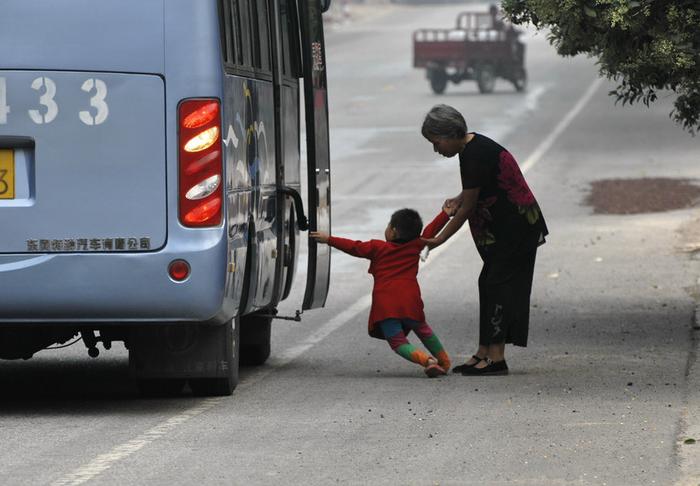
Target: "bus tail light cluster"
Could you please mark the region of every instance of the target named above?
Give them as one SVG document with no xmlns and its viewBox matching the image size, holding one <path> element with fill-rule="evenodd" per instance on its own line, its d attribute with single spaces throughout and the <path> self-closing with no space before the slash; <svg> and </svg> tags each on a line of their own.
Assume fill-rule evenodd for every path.
<svg viewBox="0 0 700 486">
<path fill-rule="evenodd" d="M 223 173 L 220 104 L 217 99 L 194 99 L 181 102 L 179 109 L 179 217 L 182 224 L 188 227 L 202 227 L 219 226 L 222 215 L 223 193 L 222 185 Z"/>
</svg>

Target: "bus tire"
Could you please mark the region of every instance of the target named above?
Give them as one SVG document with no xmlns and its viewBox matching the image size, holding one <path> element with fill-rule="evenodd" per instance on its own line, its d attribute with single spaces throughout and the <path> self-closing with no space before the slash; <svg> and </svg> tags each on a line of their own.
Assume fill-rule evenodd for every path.
<svg viewBox="0 0 700 486">
<path fill-rule="evenodd" d="M 489 64 L 484 64 L 478 68 L 476 75 L 477 83 L 479 91 L 484 94 L 492 93 L 494 90 L 496 80 L 496 76 L 495 72 L 494 67 Z"/>
<path fill-rule="evenodd" d="M 446 88 L 448 80 L 448 76 L 444 69 L 431 69 L 428 73 L 428 77 L 430 81 L 430 85 L 432 90 L 435 94 L 443 94 Z"/>
<path fill-rule="evenodd" d="M 240 337 L 240 320 L 234 319 L 221 326 L 217 326 L 217 333 L 220 334 L 219 338 L 226 344 L 226 362 L 229 363 L 228 369 L 224 370 L 225 376 L 206 378 L 194 378 L 189 379 L 189 384 L 192 391 L 195 396 L 227 396 L 232 394 L 238 383 L 239 379 Z"/>
<path fill-rule="evenodd" d="M 242 366 L 259 366 L 264 364 L 270 356 L 271 348 L 271 324 L 272 318 L 258 314 L 252 314 L 241 317 L 241 354 L 240 361 Z"/>
<path fill-rule="evenodd" d="M 139 379 L 137 383 L 140 395 L 146 398 L 153 398 L 172 397 L 180 395 L 185 384 L 186 380 L 177 378 L 175 379 Z"/>
</svg>

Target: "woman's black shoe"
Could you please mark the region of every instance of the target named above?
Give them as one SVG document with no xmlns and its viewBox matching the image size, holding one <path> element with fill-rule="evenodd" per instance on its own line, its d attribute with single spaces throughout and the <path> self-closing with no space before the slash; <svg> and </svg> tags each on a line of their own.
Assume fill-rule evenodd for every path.
<svg viewBox="0 0 700 486">
<path fill-rule="evenodd" d="M 488 360 L 488 365 L 482 368 L 477 368 L 473 366 L 465 369 L 461 373 L 462 375 L 467 376 L 479 376 L 486 375 L 490 376 L 495 375 L 508 375 L 508 367 L 505 360 L 495 362 Z"/>
<path fill-rule="evenodd" d="M 485 359 L 486 358 L 481 358 L 476 355 L 472 355 L 472 358 L 476 360 L 473 364 L 469 364 L 465 363 L 461 365 L 455 366 L 452 370 L 453 373 L 460 373 L 464 374 L 464 370 L 471 368 L 475 366 L 481 361 Z"/>
</svg>

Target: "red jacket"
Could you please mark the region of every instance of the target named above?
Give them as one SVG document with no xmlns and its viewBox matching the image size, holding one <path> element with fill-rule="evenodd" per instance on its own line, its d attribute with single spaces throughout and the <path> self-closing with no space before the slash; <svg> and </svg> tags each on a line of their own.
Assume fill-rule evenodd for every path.
<svg viewBox="0 0 700 486">
<path fill-rule="evenodd" d="M 384 338 L 376 323 L 389 318 L 409 319 L 420 322 L 425 322 L 424 307 L 417 278 L 420 253 L 425 245 L 419 238 L 403 243 L 388 242 L 379 240 L 357 241 L 331 236 L 329 240 L 329 245 L 351 255 L 371 260 L 368 272 L 374 276 L 374 283 L 368 329 L 371 337 Z M 449 220 L 449 216 L 442 210 L 439 215 L 425 228 L 421 236 L 425 238 L 434 238 Z"/>
</svg>

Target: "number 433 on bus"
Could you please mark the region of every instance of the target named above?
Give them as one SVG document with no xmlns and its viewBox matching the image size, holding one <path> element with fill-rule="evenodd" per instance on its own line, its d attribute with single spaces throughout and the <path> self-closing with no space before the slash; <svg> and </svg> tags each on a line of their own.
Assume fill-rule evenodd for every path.
<svg viewBox="0 0 700 486">
<path fill-rule="evenodd" d="M 57 92 L 57 87 L 54 81 L 48 77 L 38 77 L 32 81 L 30 88 L 38 92 L 38 103 L 43 109 L 38 108 L 27 110 L 27 115 L 37 125 L 49 124 L 55 120 L 59 113 L 59 107 L 55 99 Z M 108 87 L 101 79 L 89 78 L 81 85 L 81 90 L 91 95 L 86 101 L 95 111 L 94 115 L 90 111 L 84 110 L 78 112 L 78 116 L 82 123 L 89 126 L 99 125 L 105 122 L 109 116 L 109 106 L 107 102 Z M 7 102 L 7 83 L 6 78 L 0 77 L 0 125 L 8 124 L 8 118 L 12 111 Z"/>
</svg>

